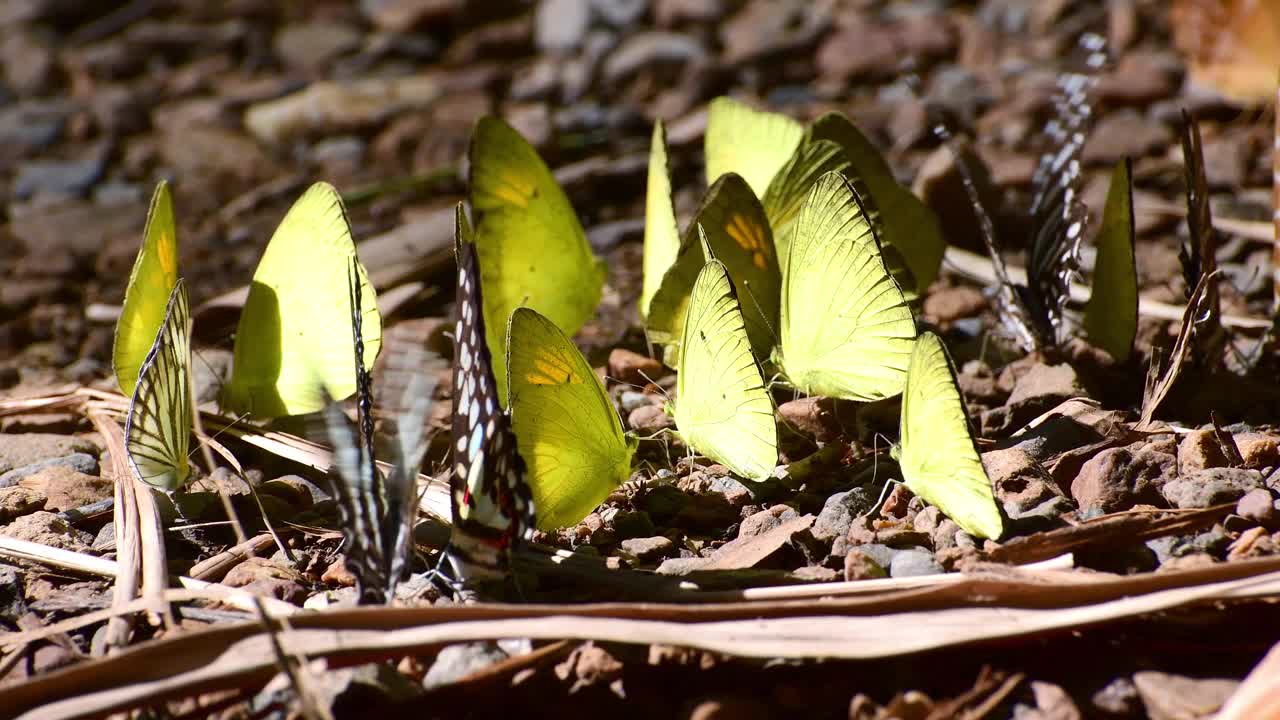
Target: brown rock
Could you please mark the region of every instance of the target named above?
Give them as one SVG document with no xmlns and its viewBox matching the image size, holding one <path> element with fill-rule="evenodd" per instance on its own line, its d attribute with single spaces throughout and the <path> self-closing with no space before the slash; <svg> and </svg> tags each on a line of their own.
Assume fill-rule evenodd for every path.
<svg viewBox="0 0 1280 720">
<path fill-rule="evenodd" d="M 1169 572 L 1182 570 L 1201 569 L 1218 563 L 1212 555 L 1204 552 L 1193 552 L 1170 558 L 1160 565 L 1158 572 Z"/>
<path fill-rule="evenodd" d="M 957 40 L 955 29 L 945 13 L 913 13 L 900 22 L 896 23 L 893 29 L 896 43 L 904 55 L 914 57 L 949 57 L 955 53 Z"/>
<path fill-rule="evenodd" d="M 618 381 L 643 386 L 653 381 L 663 373 L 663 366 L 658 360 L 623 348 L 616 348 L 611 351 L 608 360 L 609 375 Z"/>
<path fill-rule="evenodd" d="M 655 536 L 644 538 L 634 538 L 623 540 L 620 545 L 620 553 L 626 557 L 636 562 L 647 563 L 656 561 L 671 554 L 674 548 L 674 544 L 671 539 L 664 536 Z"/>
<path fill-rule="evenodd" d="M 113 491 L 113 481 L 101 477 L 84 474 L 64 465 L 55 465 L 36 472 L 20 481 L 21 486 L 42 491 L 48 498 L 48 509 L 52 511 L 65 511 L 112 497 Z"/>
<path fill-rule="evenodd" d="M 360 0 L 360 10 L 367 19 L 380 29 L 396 33 L 405 33 L 424 23 L 447 18 L 462 6 L 461 0 Z"/>
<path fill-rule="evenodd" d="M 725 14 L 724 0 L 656 0 L 654 7 L 655 24 L 661 27 L 671 27 L 686 22 L 709 22 L 717 20 Z"/>
<path fill-rule="evenodd" d="M 1276 543 L 1264 527 L 1253 527 L 1241 533 L 1228 547 L 1227 561 L 1235 561 L 1251 557 L 1274 555 L 1276 551 Z"/>
<path fill-rule="evenodd" d="M 1280 465 L 1280 438 L 1274 435 L 1259 433 L 1240 433 L 1233 437 L 1246 468 L 1262 470 L 1264 468 Z"/>
<path fill-rule="evenodd" d="M 230 571 L 223 580 L 223 584 L 233 587 L 238 587 L 296 604 L 301 603 L 307 596 L 305 577 L 298 571 L 280 566 L 265 558 L 250 557 Z"/>
<path fill-rule="evenodd" d="M 1177 459 L 1170 454 L 1136 444 L 1130 446 L 1105 450 L 1084 464 L 1071 485 L 1071 494 L 1081 509 L 1095 508 L 1108 513 L 1130 508 L 1137 503 L 1164 505 L 1161 494 L 1163 486 L 1177 477 Z"/>
<path fill-rule="evenodd" d="M 76 453 L 83 453 L 98 456 L 100 449 L 92 442 L 83 438 L 64 435 L 36 433 L 0 434 L 0 473 L 29 465 L 48 458 L 63 457 Z"/>
<path fill-rule="evenodd" d="M 1202 428 L 1187 434 L 1179 444 L 1177 456 L 1181 473 L 1185 474 L 1193 471 L 1216 467 L 1223 467 L 1227 465 L 1227 460 L 1216 437 L 1214 428 Z"/>
<path fill-rule="evenodd" d="M 341 587 L 354 587 L 356 583 L 356 577 L 347 566 L 345 555 L 329 565 L 321 575 L 321 581 L 330 585 Z"/>
<path fill-rule="evenodd" d="M 17 518 L 6 526 L 0 529 L 0 534 L 19 539 L 75 552 L 87 552 L 94 539 L 91 534 L 75 529 L 52 512 L 38 511 Z"/>
<path fill-rule="evenodd" d="M 277 173 L 277 168 L 256 143 L 241 133 L 220 128 L 187 126 L 172 127 L 164 134 L 160 151 L 164 159 L 180 178 L 218 178 L 243 184 L 250 184 Z"/>
<path fill-rule="evenodd" d="M 1250 166 L 1256 155 L 1256 151 L 1247 135 L 1237 132 L 1205 139 L 1203 145 L 1204 168 L 1207 181 L 1212 189 L 1234 189 L 1247 185 Z"/>
<path fill-rule="evenodd" d="M 1120 105 L 1145 105 L 1170 97 L 1176 93 L 1181 81 L 1182 61 L 1170 53 L 1135 51 L 1123 55 L 1112 72 L 1099 79 L 1094 93 L 1100 102 Z"/>
<path fill-rule="evenodd" d="M 766 533 L 801 516 L 796 510 L 787 505 L 780 504 L 763 511 L 754 514 L 742 521 L 739 529 L 738 538 L 746 538 Z"/>
<path fill-rule="evenodd" d="M 586 643 L 572 651 L 568 657 L 554 669 L 556 675 L 562 680 L 575 679 L 570 692 L 576 692 L 592 686 L 609 684 L 620 679 L 624 666 L 605 649 L 591 643 Z"/>
<path fill-rule="evenodd" d="M 1154 671 L 1143 671 L 1134 674 L 1133 681 L 1149 716 L 1154 720 L 1183 720 L 1208 717 L 1219 710 L 1240 684 L 1236 679 L 1197 679 Z"/>
<path fill-rule="evenodd" d="M 808 3 L 782 2 L 775 0 L 752 0 L 721 26 L 721 40 L 724 64 L 731 65 L 754 62 L 771 55 L 788 51 L 798 52 L 813 45 L 830 25 L 829 13 Z"/>
<path fill-rule="evenodd" d="M 988 405 L 1002 404 L 1007 397 L 1007 393 L 998 387 L 996 379 L 992 374 L 990 368 L 984 364 L 974 360 L 965 364 L 957 377 L 957 384 L 966 402 Z"/>
<path fill-rule="evenodd" d="M 901 518 L 907 515 L 909 502 L 914 495 L 903 485 L 896 485 L 885 500 L 881 508 L 880 515 L 886 518 L 892 517 Z"/>
<path fill-rule="evenodd" d="M 1126 157 L 1138 158 L 1163 149 L 1173 140 L 1173 132 L 1163 125 L 1150 120 L 1135 110 L 1122 109 L 1103 116 L 1090 134 L 1082 152 L 1083 161 L 1088 164 L 1113 164 Z"/>
<path fill-rule="evenodd" d="M 674 428 L 674 420 L 662 407 L 655 405 L 644 405 L 632 411 L 628 416 L 628 426 L 637 431 L 644 433 L 653 433 L 666 429 Z"/>
<path fill-rule="evenodd" d="M 782 420 L 803 434 L 808 435 L 822 443 L 838 438 L 842 430 L 834 411 L 831 399 L 809 396 L 785 402 L 778 406 L 778 413 Z"/>
<path fill-rule="evenodd" d="M 1048 500 L 1065 495 L 1042 465 L 1026 452 L 1016 447 L 983 453 L 981 457 L 985 469 L 991 481 L 997 502 L 1014 518 L 1039 506 Z"/>
<path fill-rule="evenodd" d="M 1085 391 L 1081 384 L 1075 371 L 1071 366 L 1066 364 L 1048 365 L 1036 363 L 1027 372 L 1016 380 L 1008 401 L 1008 405 L 1027 405 L 1033 402 L 1039 404 L 1053 400 L 1053 406 L 1074 397 L 1085 395 Z"/>
<path fill-rule="evenodd" d="M 1036 703 L 1036 712 L 1026 716 L 1023 720 L 1081 720 L 1083 716 L 1069 694 L 1061 686 L 1043 681 L 1032 681 L 1031 686 L 1032 693 Z"/>
<path fill-rule="evenodd" d="M 277 33 L 274 39 L 274 51 L 286 65 L 310 71 L 319 71 L 337 58 L 358 49 L 362 41 L 361 33 L 352 26 L 340 22 L 312 21 L 286 24 Z"/>
<path fill-rule="evenodd" d="M 1276 515 L 1275 502 L 1270 491 L 1265 488 L 1255 488 L 1247 493 L 1237 501 L 1236 514 L 1246 519 L 1267 527 L 1273 526 L 1277 520 Z"/>
<path fill-rule="evenodd" d="M 935 324 L 944 325 L 959 319 L 977 316 L 987 307 L 986 298 L 978 288 L 966 285 L 940 289 L 927 295 L 923 304 L 924 317 Z"/>
<path fill-rule="evenodd" d="M 3 69 L 4 79 L 11 89 L 21 95 L 40 95 L 50 91 L 57 68 L 55 51 L 45 37 L 35 27 L 7 27 L 0 45 L 0 65 Z"/>
<path fill-rule="evenodd" d="M 18 517 L 44 509 L 47 499 L 43 492 L 35 489 L 18 486 L 19 487 L 0 488 L 0 524 L 6 524 Z"/>
<path fill-rule="evenodd" d="M 897 67 L 900 51 L 890 27 L 859 18 L 850 20 L 831 34 L 821 43 L 814 61 L 819 74 L 828 80 L 876 79 L 891 76 Z"/>
<path fill-rule="evenodd" d="M 846 553 L 844 567 L 845 579 L 849 581 L 887 577 L 887 570 L 865 553 L 857 549 L 853 549 Z"/>
</svg>

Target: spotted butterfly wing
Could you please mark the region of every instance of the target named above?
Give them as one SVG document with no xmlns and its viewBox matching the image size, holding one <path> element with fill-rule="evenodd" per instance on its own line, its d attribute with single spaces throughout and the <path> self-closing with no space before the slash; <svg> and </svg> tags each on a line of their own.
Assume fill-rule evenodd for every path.
<svg viewBox="0 0 1280 720">
<path fill-rule="evenodd" d="M 518 451 L 509 418 L 500 407 L 490 350 L 486 342 L 478 258 L 465 215 L 460 204 L 456 216 L 456 247 L 458 274 L 453 391 L 453 472 L 451 494 L 454 531 L 449 557 L 460 582 L 501 579 L 506 574 L 507 556 L 512 546 L 529 537 L 536 525 L 532 493 L 525 480 L 525 464 Z"/>
<path fill-rule="evenodd" d="M 326 408 L 326 417 L 340 481 L 335 483 L 349 568 L 356 578 L 358 596 L 360 604 L 383 604 L 394 598 L 395 590 L 410 565 L 412 528 L 416 515 L 415 479 L 425 446 L 422 442 L 423 421 L 430 404 L 431 390 L 422 376 L 406 390 L 411 408 L 400 421 L 396 461 L 390 473 L 384 478 L 376 467 L 373 438 L 373 395 L 370 374 L 364 365 L 364 345 L 362 325 L 360 272 L 354 257 L 351 262 L 349 287 L 356 380 L 357 424 L 354 433 L 338 403 L 330 403 Z"/>
<path fill-rule="evenodd" d="M 133 391 L 125 425 L 125 440 L 129 462 L 137 477 L 148 484 L 168 492 L 180 489 L 191 475 L 187 456 L 193 420 L 189 378 L 191 321 L 187 294 L 183 280 L 179 277 L 170 293 L 166 310 L 150 349 L 142 363 Z"/>
</svg>

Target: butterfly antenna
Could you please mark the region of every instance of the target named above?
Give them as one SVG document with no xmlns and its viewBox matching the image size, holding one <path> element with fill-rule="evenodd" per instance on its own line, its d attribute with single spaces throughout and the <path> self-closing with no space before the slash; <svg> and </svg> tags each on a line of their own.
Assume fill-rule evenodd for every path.
<svg viewBox="0 0 1280 720">
<path fill-rule="evenodd" d="M 750 298 L 752 304 L 755 308 L 768 331 L 774 345 L 778 345 L 780 341 L 779 337 L 775 329 L 770 322 L 767 314 L 752 289 L 749 281 L 744 280 L 742 284 L 747 296 Z"/>
<path fill-rule="evenodd" d="M 671 402 L 671 398 L 668 392 L 657 382 L 644 373 L 644 371 L 638 371 L 641 376 L 650 384 L 657 389 L 658 392 L 669 402 Z"/>
</svg>

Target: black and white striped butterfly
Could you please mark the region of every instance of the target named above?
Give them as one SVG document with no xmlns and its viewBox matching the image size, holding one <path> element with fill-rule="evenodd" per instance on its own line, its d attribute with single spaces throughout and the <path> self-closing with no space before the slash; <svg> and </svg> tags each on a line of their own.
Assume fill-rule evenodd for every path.
<svg viewBox="0 0 1280 720">
<path fill-rule="evenodd" d="M 486 339 L 478 259 L 467 219 L 460 204 L 456 213 L 457 301 L 458 320 L 455 330 L 455 350 L 453 374 L 452 464 L 451 497 L 454 530 L 448 553 L 457 578 L 463 584 L 501 579 L 507 572 L 509 553 L 513 546 L 531 537 L 535 524 L 533 497 L 525 478 L 525 464 L 518 451 L 508 415 L 500 407 Z"/>
<path fill-rule="evenodd" d="M 1081 154 L 1092 112 L 1089 94 L 1096 81 L 1096 74 L 1107 62 L 1105 40 L 1099 35 L 1087 32 L 1079 40 L 1079 68 L 1059 75 L 1052 100 L 1053 114 L 1043 130 L 1046 149 L 1041 155 L 1032 179 L 1032 199 L 1029 211 L 1032 233 L 1028 244 L 1027 283 L 1013 283 L 995 240 L 991 220 L 980 202 L 963 160 L 958 164 L 968 195 L 980 222 L 983 238 L 994 265 L 999 283 L 997 310 L 1003 330 L 1026 352 L 1054 348 L 1065 342 L 1070 330 L 1064 314 L 1072 280 L 1078 268 L 1080 245 L 1089 214 L 1081 198 Z M 945 127 L 937 130 L 946 139 Z"/>
<path fill-rule="evenodd" d="M 188 455 L 193 419 L 189 370 L 191 353 L 190 346 L 191 320 L 187 293 L 183 279 L 179 278 L 171 291 L 165 312 L 154 342 L 142 364 L 126 417 L 125 438 L 128 460 L 137 477 L 148 484 L 169 493 L 180 489 L 191 475 Z"/>
<path fill-rule="evenodd" d="M 359 274 L 353 258 L 349 274 L 357 406 L 357 423 L 354 431 L 338 403 L 330 403 L 325 410 L 339 481 L 334 483 L 339 505 L 348 567 L 356 577 L 360 604 L 381 604 L 393 600 L 397 586 L 412 565 L 412 533 L 417 510 L 416 476 L 425 450 L 422 432 L 431 403 L 433 386 L 428 376 L 418 370 L 405 385 L 405 415 L 398 418 L 396 452 L 391 471 L 384 477 L 378 472 L 374 451 L 373 393 L 370 375 L 363 362 L 364 352 Z"/>
</svg>

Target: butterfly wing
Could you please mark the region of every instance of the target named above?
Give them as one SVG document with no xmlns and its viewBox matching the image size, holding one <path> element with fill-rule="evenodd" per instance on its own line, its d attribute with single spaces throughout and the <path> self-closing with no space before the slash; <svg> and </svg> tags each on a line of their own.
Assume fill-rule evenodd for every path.
<svg viewBox="0 0 1280 720">
<path fill-rule="evenodd" d="M 474 573 L 458 566 L 468 566 L 476 572 L 505 573 L 503 552 L 533 532 L 535 516 L 532 494 L 525 480 L 525 468 L 508 417 L 500 406 L 485 329 L 479 260 L 461 205 L 457 212 L 457 253 L 458 273 L 453 394 L 453 472 L 451 495 L 455 533 L 451 548 L 455 565 L 464 576 Z"/>
<path fill-rule="evenodd" d="M 1099 233 L 1095 240 L 1096 250 L 1092 293 L 1084 311 L 1084 327 L 1091 342 L 1105 350 L 1119 362 L 1125 362 L 1132 352 L 1138 317 L 1138 294 L 1135 258 L 1135 223 L 1132 199 L 1131 162 L 1126 159 L 1117 164 L 1112 174 Z"/>
<path fill-rule="evenodd" d="M 408 456 L 403 468 L 399 462 L 385 480 L 376 469 L 373 432 L 373 394 L 371 376 L 364 364 L 363 322 L 361 277 L 358 263 L 353 257 L 349 263 L 348 280 L 349 311 L 356 385 L 357 425 L 354 434 L 337 402 L 326 406 L 326 417 L 340 481 L 335 483 L 349 568 L 355 576 L 361 604 L 380 604 L 390 601 L 408 565 L 411 533 L 416 513 L 413 482 L 416 477 L 416 464 L 409 475 Z M 420 442 L 422 424 L 419 417 L 416 425 Z M 418 402 L 430 403 L 429 391 Z"/>
<path fill-rule="evenodd" d="M 115 332 L 113 352 L 113 365 L 120 391 L 127 396 L 132 395 L 138 378 L 140 368 L 154 343 L 158 329 L 166 314 L 168 300 L 177 281 L 177 244 L 173 205 L 167 184 L 161 181 L 154 191 L 147 217 L 142 244 L 131 272 L 120 317 Z"/>
<path fill-rule="evenodd" d="M 837 111 L 820 116 L 808 129 L 809 141 L 829 140 L 841 146 L 850 165 L 848 175 L 860 179 L 866 186 L 872 200 L 882 215 L 884 228 L 881 239 L 886 251 L 886 260 L 893 258 L 897 262 L 886 262 L 905 294 L 914 295 L 921 293 L 936 279 L 946 247 L 936 214 L 908 189 L 899 184 L 879 151 L 847 117 Z"/>
<path fill-rule="evenodd" d="M 273 235 L 258 266 L 237 328 L 232 375 L 222 394 L 221 403 L 226 409 L 262 419 L 320 411 L 332 399 L 346 399 L 357 390 L 349 335 L 333 329 L 348 326 L 348 268 L 356 253 L 347 217 L 337 190 L 325 183 L 316 183 L 295 203 Z M 363 267 L 356 265 L 361 287 L 365 366 L 371 366 L 381 348 L 381 323 L 374 290 Z"/>
<path fill-rule="evenodd" d="M 151 348 L 142 364 L 126 418 L 125 439 L 129 461 L 137 477 L 148 484 L 166 491 L 181 489 L 190 473 L 188 457 L 193 411 L 190 392 L 190 334 L 191 322 L 187 294 L 183 281 L 180 277 L 173 287 Z"/>
<path fill-rule="evenodd" d="M 997 539 L 1003 531 L 1002 519 L 995 502 L 991 486 L 970 432 L 964 406 L 956 384 L 953 366 L 940 339 L 927 331 L 919 337 L 910 359 L 910 368 L 902 403 L 900 443 L 895 452 L 907 487 L 950 517 L 968 533 L 980 537 Z"/>
<path fill-rule="evenodd" d="M 740 477 L 760 481 L 771 477 L 777 462 L 777 429 L 772 402 L 764 387 L 762 374 L 752 353 L 740 307 L 727 270 L 719 261 L 713 260 L 705 265 L 695 282 L 684 327 L 674 418 L 679 434 L 690 448 L 724 465 Z"/>
<path fill-rule="evenodd" d="M 512 314 L 508 330 L 508 371 L 512 423 L 522 456 L 528 464 L 528 480 L 538 512 L 538 528 L 548 530 L 575 524 L 597 507 L 616 487 L 627 480 L 636 443 L 624 435 L 620 419 L 599 378 L 572 341 L 548 319 L 529 308 L 519 308 Z"/>
<path fill-rule="evenodd" d="M 781 341 L 774 358 L 791 384 L 804 393 L 866 401 L 894 396 L 902 391 L 916 332 L 912 313 L 902 292 L 886 268 L 863 196 L 841 174 L 833 173 L 823 176 L 811 190 L 796 222 L 796 232 L 786 266 L 782 291 Z"/>
<path fill-rule="evenodd" d="M 470 199 L 476 222 L 476 243 L 483 283 L 489 348 L 500 355 L 504 350 L 506 322 L 515 308 L 525 306 L 536 309 L 572 335 L 593 315 L 601 297 L 605 271 L 592 253 L 579 220 L 567 197 L 533 147 L 507 124 L 493 117 L 484 117 L 475 126 L 470 147 L 471 189 Z M 505 368 L 501 363 L 493 369 L 498 382 L 500 401 L 505 404 Z"/>
<path fill-rule="evenodd" d="M 758 197 L 765 194 L 773 178 L 797 149 L 804 134 L 804 128 L 793 119 L 781 114 L 758 110 L 728 97 L 720 97 L 710 101 L 704 143 L 707 184 L 711 185 L 726 173 L 738 173 Z"/>
<path fill-rule="evenodd" d="M 707 259 L 703 251 L 698 228 L 702 228 L 713 255 L 724 264 L 740 293 L 743 303 L 741 310 L 753 350 L 761 356 L 766 356 L 773 345 L 778 316 L 780 276 L 777 255 L 768 219 L 762 206 L 744 179 L 732 172 L 719 178 L 708 191 L 701 207 L 683 240 L 679 255 L 667 273 L 651 304 L 647 330 L 650 340 L 666 345 L 663 361 L 673 367 L 678 365 L 683 326 L 693 286 Z"/>
<path fill-rule="evenodd" d="M 1196 351 L 1193 357 L 1196 362 L 1214 364 L 1222 357 L 1226 338 L 1221 322 L 1220 297 L 1215 273 L 1218 238 L 1212 224 L 1208 184 L 1198 123 L 1184 110 L 1182 141 L 1189 238 L 1186 244 L 1180 248 L 1179 257 L 1186 286 L 1185 290 L 1188 301 L 1192 299 L 1195 289 L 1204 278 L 1208 278 L 1203 296 L 1199 301 L 1203 313 L 1194 319 L 1191 340 Z"/>
<path fill-rule="evenodd" d="M 660 119 L 655 125 L 651 142 L 647 181 L 643 266 L 643 287 L 638 306 L 642 318 L 647 317 L 651 300 L 657 292 L 665 274 L 675 261 L 680 247 L 680 236 L 673 203 L 665 131 Z"/>
<path fill-rule="evenodd" d="M 802 142 L 794 154 L 777 172 L 761 200 L 772 231 L 780 265 L 784 263 L 794 230 L 794 221 L 810 189 L 819 178 L 828 172 L 843 172 L 850 166 L 842 150 L 837 144 L 825 140 L 807 141 Z"/>
<path fill-rule="evenodd" d="M 1065 342 L 1068 331 L 1063 312 L 1069 296 L 1070 284 L 1078 266 L 1080 245 L 1088 213 L 1080 197 L 1082 177 L 1080 156 L 1086 140 L 1086 129 L 1092 115 L 1089 94 L 1095 82 L 1094 73 L 1106 62 L 1105 42 L 1100 36 L 1089 33 L 1081 37 L 1081 50 L 1086 52 L 1084 72 L 1066 72 L 1059 76 L 1054 99 L 1055 114 L 1043 130 L 1049 149 L 1041 156 L 1032 179 L 1032 200 L 1030 211 L 1033 234 L 1028 250 L 1027 283 L 1023 296 L 1030 313 L 1037 347 L 1053 347 Z"/>
</svg>

